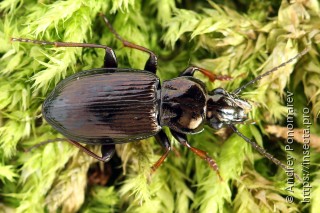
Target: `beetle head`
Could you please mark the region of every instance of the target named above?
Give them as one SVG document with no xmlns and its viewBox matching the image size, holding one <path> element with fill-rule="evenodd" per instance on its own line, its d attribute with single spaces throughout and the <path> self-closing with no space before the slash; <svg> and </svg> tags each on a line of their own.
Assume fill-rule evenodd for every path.
<svg viewBox="0 0 320 213">
<path fill-rule="evenodd" d="M 216 129 L 220 129 L 225 125 L 231 126 L 236 133 L 242 137 L 236 130 L 233 124 L 242 123 L 248 118 L 247 114 L 251 109 L 251 105 L 247 101 L 242 99 L 237 96 L 239 94 L 247 87 L 255 83 L 265 77 L 276 71 L 280 68 L 290 63 L 294 60 L 306 54 L 309 50 L 309 48 L 305 48 L 302 52 L 291 58 L 285 62 L 258 76 L 254 79 L 248 82 L 230 93 L 221 88 L 218 88 L 210 92 L 207 98 L 207 121 L 209 122 L 210 126 Z"/>
<path fill-rule="evenodd" d="M 242 138 L 247 142 L 262 155 L 266 157 L 274 163 L 282 167 L 285 171 L 289 172 L 287 166 L 270 154 L 255 142 L 251 140 L 240 132 L 233 124 L 242 123 L 248 118 L 247 114 L 250 109 L 251 111 L 251 105 L 247 101 L 242 99 L 237 96 L 239 94 L 247 87 L 255 83 L 265 77 L 276 71 L 280 68 L 290 63 L 294 60 L 306 54 L 309 50 L 309 48 L 305 48 L 302 52 L 291 58 L 285 62 L 258 76 L 254 79 L 248 82 L 230 93 L 221 88 L 218 88 L 210 92 L 207 97 L 207 106 L 206 117 L 207 121 L 212 128 L 219 129 L 226 125 L 230 127 L 236 134 Z M 294 176 L 298 179 L 302 181 L 300 177 L 294 172 Z"/>
<path fill-rule="evenodd" d="M 241 123 L 248 119 L 247 113 L 251 110 L 251 105 L 247 101 L 240 98 L 233 94 L 228 92 L 221 88 L 217 88 L 209 93 L 207 100 L 207 120 L 212 128 L 219 129 L 226 125 Z"/>
</svg>

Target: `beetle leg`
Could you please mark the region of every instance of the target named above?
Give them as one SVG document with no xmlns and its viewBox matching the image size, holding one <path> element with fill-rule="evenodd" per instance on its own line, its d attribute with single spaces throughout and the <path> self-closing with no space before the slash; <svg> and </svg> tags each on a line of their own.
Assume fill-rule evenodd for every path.
<svg viewBox="0 0 320 213">
<path fill-rule="evenodd" d="M 107 48 L 109 49 L 105 49 L 106 51 L 104 59 L 104 64 L 103 68 L 117 68 L 117 61 L 116 56 L 114 52 L 111 48 Z"/>
<path fill-rule="evenodd" d="M 51 143 L 58 142 L 68 141 L 68 139 L 62 138 L 57 138 L 55 139 L 50 139 L 46 141 L 44 141 L 34 145 L 27 149 L 25 149 L 25 152 L 29 152 L 32 151 L 32 150 L 44 145 Z"/>
<path fill-rule="evenodd" d="M 104 160 L 104 162 L 108 162 L 113 156 L 115 153 L 115 144 L 110 144 L 106 145 L 102 145 L 101 148 L 102 157 Z"/>
<path fill-rule="evenodd" d="M 169 140 L 167 136 L 162 129 L 155 137 L 157 141 L 165 150 L 165 152 L 155 164 L 151 167 L 152 173 L 156 171 L 156 170 L 164 161 L 168 155 L 171 150 L 171 145 Z"/>
<path fill-rule="evenodd" d="M 126 40 L 122 38 L 112 26 L 111 24 L 106 17 L 102 14 L 100 14 L 110 31 L 114 34 L 117 39 L 121 41 L 124 46 L 127 47 L 135 49 L 148 53 L 150 56 L 145 65 L 145 66 L 144 70 L 149 71 L 155 74 L 157 69 L 157 56 L 150 50 L 146 48 L 139 45 L 137 45 Z"/>
<path fill-rule="evenodd" d="M 178 142 L 184 146 L 185 146 L 198 156 L 204 160 L 206 160 L 210 166 L 212 168 L 215 170 L 220 180 L 222 180 L 222 178 L 220 174 L 218 166 L 214 159 L 213 159 L 209 156 L 207 152 L 204 151 L 191 146 L 188 142 L 187 139 L 186 135 L 184 134 L 179 133 L 172 130 L 171 131 L 172 135 L 178 140 Z"/>
<path fill-rule="evenodd" d="M 47 41 L 35 40 L 20 38 L 11 38 L 11 41 L 16 41 L 21 42 L 32 43 L 42 45 L 51 45 L 55 47 L 76 47 L 95 48 L 100 48 L 105 49 L 106 52 L 104 60 L 104 68 L 116 68 L 117 66 L 117 60 L 114 52 L 113 49 L 107 46 L 103 45 L 87 43 L 83 43 L 65 42 L 53 42 Z"/>
<path fill-rule="evenodd" d="M 67 141 L 81 150 L 90 156 L 100 161 L 104 162 L 108 162 L 110 160 L 114 153 L 114 144 L 109 145 L 103 145 L 101 149 L 102 155 L 102 157 L 99 156 L 85 147 L 83 146 L 79 143 L 75 141 L 71 140 L 67 140 Z M 108 147 L 110 149 L 109 151 L 105 149 Z M 113 145 L 113 147 L 111 146 Z M 113 150 L 111 149 L 113 148 Z"/>
<path fill-rule="evenodd" d="M 199 71 L 210 79 L 210 81 L 214 82 L 216 80 L 230 80 L 232 79 L 231 76 L 225 75 L 216 75 L 209 71 L 205 69 L 195 66 L 190 66 L 179 75 L 182 76 L 193 76 L 195 72 L 195 71 Z"/>
</svg>

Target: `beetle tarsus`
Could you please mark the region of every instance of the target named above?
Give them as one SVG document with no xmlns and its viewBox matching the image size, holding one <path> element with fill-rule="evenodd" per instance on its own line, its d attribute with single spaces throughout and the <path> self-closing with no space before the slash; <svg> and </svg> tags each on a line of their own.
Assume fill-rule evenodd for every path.
<svg viewBox="0 0 320 213">
<path fill-rule="evenodd" d="M 211 158 L 208 154 L 208 153 L 205 152 L 205 156 L 204 160 L 206 160 L 210 166 L 211 168 L 215 170 L 218 176 L 220 181 L 224 181 L 223 180 L 220 174 L 218 166 L 215 160 Z M 199 155 L 198 155 L 198 156 L 202 157 Z M 198 150 L 201 151 L 203 150 Z"/>
<path fill-rule="evenodd" d="M 80 144 L 80 143 L 77 142 L 72 140 L 65 140 L 68 142 L 77 147 L 84 152 L 90 156 L 94 158 L 99 161 L 103 162 L 107 162 L 111 159 L 108 155 L 104 156 L 101 157 L 96 154 Z"/>
<path fill-rule="evenodd" d="M 215 160 L 209 156 L 207 152 L 204 151 L 197 148 L 191 146 L 188 142 L 185 134 L 183 134 L 173 131 L 171 131 L 173 136 L 178 140 L 178 142 L 184 146 L 185 146 L 198 156 L 204 160 L 207 161 L 210 166 L 217 174 L 221 182 L 223 180 L 220 174 L 218 166 Z"/>
<path fill-rule="evenodd" d="M 57 138 L 55 139 L 50 139 L 39 143 L 34 145 L 29 148 L 25 150 L 25 152 L 29 152 L 32 151 L 32 150 L 44 145 L 51 143 L 58 142 L 64 142 L 68 141 L 67 139 L 63 138 Z"/>
<path fill-rule="evenodd" d="M 167 157 L 169 153 L 171 150 L 171 145 L 169 140 L 167 136 L 164 132 L 163 130 L 159 130 L 161 131 L 155 136 L 156 140 L 165 150 L 165 152 L 160 158 L 151 168 L 151 173 L 154 173 L 164 161 Z"/>
<path fill-rule="evenodd" d="M 98 160 L 103 162 L 107 162 L 111 159 L 115 152 L 115 146 L 114 144 L 106 145 L 102 145 L 101 148 L 102 157 L 99 156 L 94 153 L 79 143 L 78 142 L 63 138 L 55 138 L 57 139 L 52 139 L 45 141 L 44 141 L 33 146 L 28 149 L 25 150 L 25 152 L 29 152 L 36 148 L 41 147 L 39 146 L 45 145 L 49 143 L 58 142 L 67 142 L 77 147 L 81 150 L 88 154 L 90 156 Z"/>
<path fill-rule="evenodd" d="M 93 44 L 89 43 L 85 43 L 65 42 L 53 42 L 38 40 L 34 40 L 22 38 L 11 38 L 11 41 L 16 42 L 16 41 L 19 42 L 32 43 L 42 45 L 51 45 L 55 47 L 74 47 L 93 48 L 101 48 L 106 50 L 106 52 L 104 60 L 104 68 L 116 68 L 117 66 L 117 60 L 114 52 L 113 49 L 105 45 Z"/>
<path fill-rule="evenodd" d="M 35 40 L 23 38 L 11 38 L 11 41 L 14 42 L 19 42 L 30 43 L 42 45 L 50 45 L 58 47 L 56 45 L 57 42 L 44 41 L 40 40 Z"/>
<path fill-rule="evenodd" d="M 65 42 L 54 42 L 38 40 L 34 40 L 22 38 L 11 38 L 11 41 L 14 42 L 19 42 L 32 43 L 42 45 L 50 45 L 56 47 L 74 47 L 93 48 L 101 48 L 106 50 L 106 52 L 104 60 L 104 68 L 116 68 L 117 66 L 117 60 L 114 52 L 113 49 L 105 45 L 96 44 L 88 43 Z"/>
<path fill-rule="evenodd" d="M 208 162 L 209 166 L 216 172 L 218 176 L 221 181 L 223 180 L 220 174 L 218 166 L 215 160 L 209 156 L 207 152 L 204 151 L 194 147 L 190 146 L 187 141 L 181 141 L 180 143 L 190 149 L 191 151 L 204 160 Z"/>
<path fill-rule="evenodd" d="M 169 153 L 171 150 L 171 148 L 167 149 L 166 149 L 165 153 L 161 156 L 159 160 L 155 163 L 154 164 L 151 168 L 151 174 L 152 174 L 157 170 L 167 157 Z"/>
</svg>

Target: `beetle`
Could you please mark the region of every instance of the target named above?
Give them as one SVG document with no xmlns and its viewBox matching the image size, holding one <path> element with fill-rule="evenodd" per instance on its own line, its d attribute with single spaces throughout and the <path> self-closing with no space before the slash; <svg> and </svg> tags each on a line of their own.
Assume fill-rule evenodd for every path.
<svg viewBox="0 0 320 213">
<path fill-rule="evenodd" d="M 208 92 L 203 82 L 193 77 L 194 73 L 198 71 L 202 73 L 212 81 L 230 79 L 230 77 L 214 75 L 209 71 L 199 67 L 191 66 L 184 70 L 179 77 L 165 81 L 160 85 L 159 79 L 156 75 L 157 65 L 157 57 L 151 50 L 125 40 L 117 33 L 105 16 L 101 14 L 102 18 L 109 29 L 124 46 L 150 54 L 143 70 L 128 68 L 117 68 L 117 60 L 114 51 L 109 47 L 104 45 L 84 43 L 38 41 L 21 38 L 12 38 L 13 41 L 33 43 L 43 45 L 52 45 L 56 47 L 77 47 L 100 48 L 105 50 L 104 63 L 103 67 L 77 73 L 61 81 L 49 95 L 43 103 L 42 114 L 45 119 L 53 128 L 66 137 L 70 143 L 76 146 L 98 160 L 105 162 L 109 161 L 115 152 L 115 144 L 127 143 L 155 136 L 156 140 L 166 151 L 152 167 L 153 172 L 161 165 L 168 155 L 171 149 L 170 142 L 162 127 L 167 126 L 174 137 L 179 143 L 188 148 L 198 156 L 206 161 L 217 173 L 220 179 L 219 169 L 215 161 L 204 151 L 189 145 L 186 135 L 200 133 L 206 124 L 215 129 L 220 129 L 225 126 L 229 127 L 261 154 L 286 170 L 286 166 L 253 141 L 239 132 L 235 125 L 244 123 L 248 118 L 248 112 L 251 108 L 249 102 L 238 97 L 243 89 L 307 53 L 307 49 L 287 61 L 259 76 L 232 92 L 228 92 L 221 87 Z M 101 145 L 101 157 L 84 147 L 80 143 L 96 145 Z"/>
</svg>

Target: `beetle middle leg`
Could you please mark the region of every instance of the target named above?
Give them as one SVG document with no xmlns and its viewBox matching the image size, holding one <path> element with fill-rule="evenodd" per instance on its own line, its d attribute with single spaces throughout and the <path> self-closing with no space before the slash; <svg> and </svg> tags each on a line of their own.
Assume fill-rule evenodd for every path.
<svg viewBox="0 0 320 213">
<path fill-rule="evenodd" d="M 207 152 L 204 151 L 197 148 L 193 147 L 188 143 L 186 135 L 184 134 L 179 133 L 175 131 L 171 130 L 172 135 L 178 140 L 178 142 L 184 146 L 185 146 L 198 156 L 204 160 L 206 160 L 210 167 L 214 169 L 216 172 L 220 180 L 222 180 L 222 178 L 220 174 L 218 166 L 214 159 L 213 159 L 209 156 Z"/>
<path fill-rule="evenodd" d="M 214 82 L 216 80 L 230 80 L 232 79 L 231 76 L 225 75 L 216 75 L 211 72 L 210 71 L 203 68 L 202 68 L 195 66 L 190 66 L 182 72 L 179 76 L 193 76 L 195 72 L 195 71 L 199 71 L 210 79 L 210 81 Z"/>
<path fill-rule="evenodd" d="M 157 141 L 165 150 L 165 152 L 155 164 L 151 167 L 152 173 L 156 171 L 156 170 L 164 161 L 167 157 L 169 153 L 171 150 L 171 145 L 169 140 L 167 136 L 163 130 L 161 130 L 155 137 Z"/>
<path fill-rule="evenodd" d="M 135 49 L 148 53 L 150 56 L 145 65 L 145 66 L 144 70 L 149 71 L 155 74 L 157 69 L 157 56 L 150 50 L 144 47 L 130 42 L 122 38 L 112 26 L 111 24 L 106 17 L 102 14 L 99 15 L 103 18 L 103 19 L 105 23 L 109 29 L 115 36 L 118 40 L 120 40 L 125 47 L 127 47 Z"/>
</svg>

